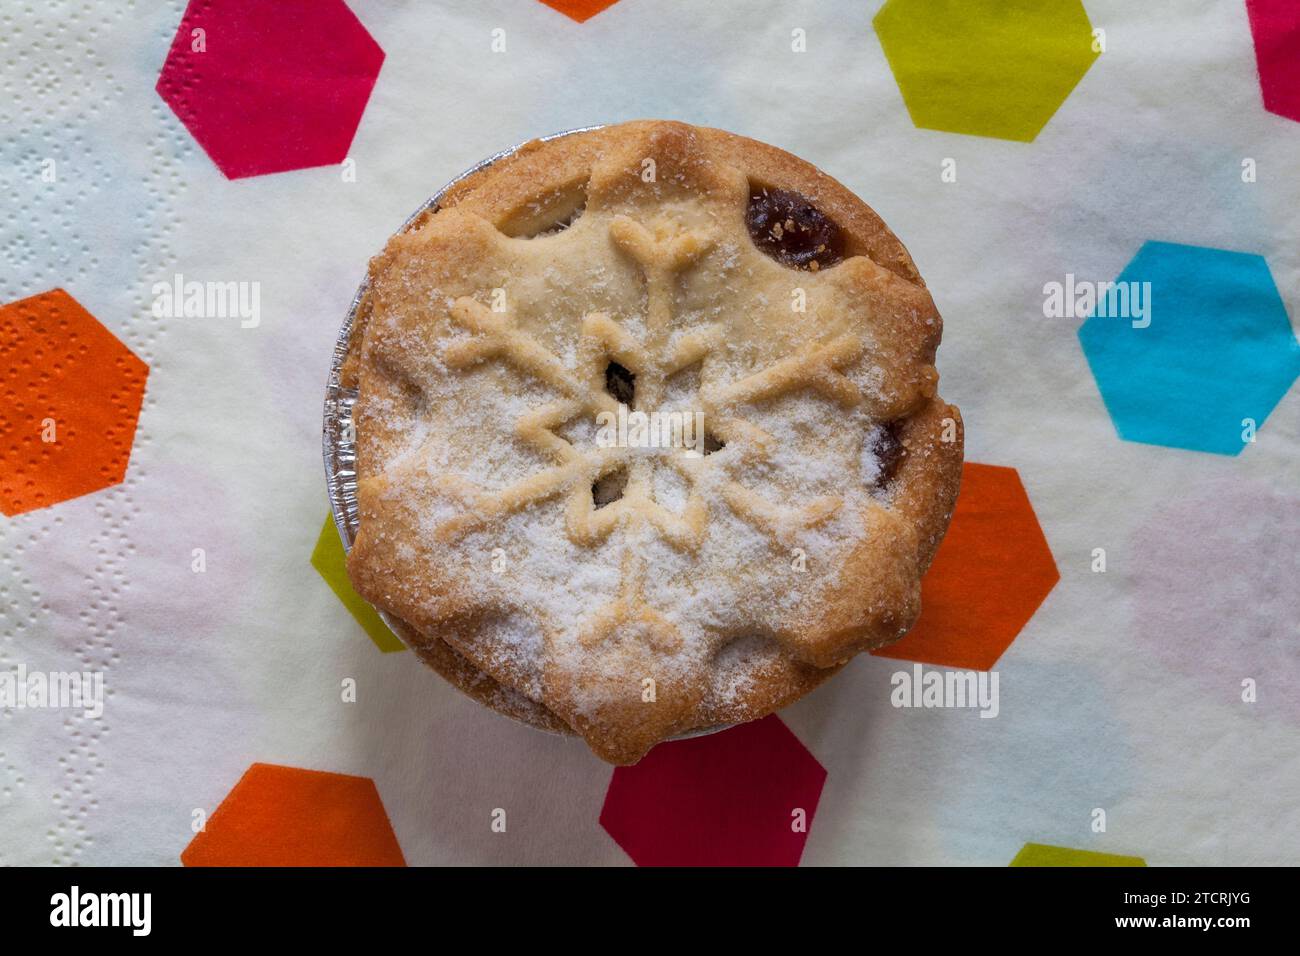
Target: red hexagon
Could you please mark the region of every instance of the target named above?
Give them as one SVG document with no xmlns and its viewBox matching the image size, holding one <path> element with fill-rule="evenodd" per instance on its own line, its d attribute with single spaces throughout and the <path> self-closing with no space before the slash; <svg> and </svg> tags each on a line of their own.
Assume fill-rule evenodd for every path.
<svg viewBox="0 0 1300 956">
<path fill-rule="evenodd" d="M 1258 70 L 1265 109 L 1294 121 L 1300 121 L 1300 5 L 1293 0 L 1245 0 L 1254 43 Z"/>
<path fill-rule="evenodd" d="M 250 767 L 180 856 L 185 866 L 405 866 L 405 861 L 374 783 L 370 778 L 256 763 Z"/>
<path fill-rule="evenodd" d="M 988 669 L 994 666 L 1060 578 L 1056 564 L 1016 469 L 968 462 L 963 467 L 962 484 L 948 531 L 922 584 L 922 612 L 916 625 L 901 641 L 873 653 L 880 656 L 956 668 Z"/>
<path fill-rule="evenodd" d="M 225 175 L 232 179 L 343 162 L 385 56 L 382 50 L 342 0 L 190 0 L 157 83 L 158 92 Z"/>
<path fill-rule="evenodd" d="M 124 479 L 149 368 L 63 289 L 56 289 L 0 307 L 0 399 L 5 407 L 0 419 L 0 512 L 12 516 L 114 486 Z"/>
<path fill-rule="evenodd" d="M 615 769 L 599 819 L 602 825 L 638 865 L 798 865 L 827 772 L 787 727 L 774 715 L 717 734 L 660 744 L 635 765 Z"/>
</svg>

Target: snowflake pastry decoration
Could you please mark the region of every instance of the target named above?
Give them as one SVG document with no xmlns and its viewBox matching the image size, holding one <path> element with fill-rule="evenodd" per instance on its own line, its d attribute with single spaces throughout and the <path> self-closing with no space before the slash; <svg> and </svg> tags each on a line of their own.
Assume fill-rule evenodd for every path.
<svg viewBox="0 0 1300 956">
<path fill-rule="evenodd" d="M 673 732 L 765 714 L 822 681 L 853 653 L 897 637 L 916 615 L 920 576 L 948 519 L 960 466 L 960 418 L 936 397 L 937 312 L 901 246 L 862 204 L 806 165 L 750 141 L 670 123 L 647 123 L 574 136 L 559 153 L 548 143 L 467 184 L 456 200 L 392 242 L 372 266 L 356 371 L 360 529 L 348 566 L 359 593 L 410 623 L 424 641 L 445 641 L 492 679 L 546 708 L 609 760 L 627 762 Z M 683 383 L 710 436 L 712 454 L 603 446 L 568 433 L 632 406 L 644 413 L 668 409 Z M 817 262 L 832 227 L 806 196 L 836 211 L 849 236 L 842 261 Z M 792 269 L 760 246 L 801 229 L 814 237 Z M 494 471 L 472 437 L 499 432 L 514 451 Z M 791 178 L 800 192 L 754 193 L 758 174 Z M 762 238 L 747 223 L 757 194 L 766 205 Z M 685 490 L 670 502 L 656 490 L 665 471 Z M 470 435 L 447 425 L 452 409 L 476 423 Z M 500 553 L 504 569 L 482 573 L 487 553 Z M 623 393 L 610 385 L 612 369 L 624 373 Z M 946 422 L 955 428 L 955 441 L 940 440 Z"/>
</svg>

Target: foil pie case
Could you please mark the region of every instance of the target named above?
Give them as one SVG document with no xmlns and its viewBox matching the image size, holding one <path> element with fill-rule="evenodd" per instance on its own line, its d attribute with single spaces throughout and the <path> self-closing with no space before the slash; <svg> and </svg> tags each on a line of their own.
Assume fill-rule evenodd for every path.
<svg viewBox="0 0 1300 956">
<path fill-rule="evenodd" d="M 369 286 L 368 277 L 363 279 L 355 294 L 334 343 L 325 392 L 322 438 L 326 485 L 332 513 L 345 551 L 350 551 L 359 527 L 355 437 L 353 413 L 358 391 L 342 384 L 342 370 L 351 349 L 353 326 Z M 429 637 L 420 637 L 411 625 L 381 609 L 376 609 L 380 617 L 404 645 L 415 651 L 458 688 L 501 713 L 551 733 L 571 733 L 554 715 L 538 704 L 508 688 L 498 688 L 496 692 L 482 692 L 483 685 L 495 683 L 445 642 L 431 655 Z M 490 156 L 451 180 L 409 216 L 397 233 L 404 232 L 440 208 L 441 201 L 457 184 L 495 163 L 516 153 L 523 143 Z M 603 127 L 597 125 L 567 130 L 539 138 L 543 142 Z M 672 739 L 686 739 L 727 729 L 722 726 L 694 730 Z"/>
</svg>

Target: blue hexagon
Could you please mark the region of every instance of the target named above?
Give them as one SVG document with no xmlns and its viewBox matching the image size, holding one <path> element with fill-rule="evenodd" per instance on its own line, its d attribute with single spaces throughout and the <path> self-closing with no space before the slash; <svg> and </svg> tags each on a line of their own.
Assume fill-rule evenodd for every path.
<svg viewBox="0 0 1300 956">
<path fill-rule="evenodd" d="M 1260 255 L 1153 241 L 1145 243 L 1115 282 L 1116 287 L 1142 295 L 1125 309 L 1124 294 L 1097 298 L 1097 305 L 1077 332 L 1106 406 L 1121 438 L 1132 441 L 1236 456 L 1249 441 L 1250 421 L 1257 430 L 1300 373 L 1300 348 L 1266 262 Z"/>
</svg>

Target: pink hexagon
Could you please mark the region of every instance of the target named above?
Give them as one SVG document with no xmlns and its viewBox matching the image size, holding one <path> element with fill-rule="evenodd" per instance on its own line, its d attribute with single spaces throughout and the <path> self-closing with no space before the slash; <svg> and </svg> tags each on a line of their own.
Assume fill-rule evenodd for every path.
<svg viewBox="0 0 1300 956">
<path fill-rule="evenodd" d="M 342 0 L 190 0 L 158 80 L 157 91 L 225 175 L 231 179 L 338 163 L 346 156 L 384 58 L 382 50 Z"/>
<path fill-rule="evenodd" d="M 825 769 L 782 722 L 774 715 L 720 733 L 659 745 L 634 766 L 615 769 L 600 817 L 601 824 L 639 866 L 798 865 L 827 774 Z"/>
<path fill-rule="evenodd" d="M 1300 5 L 1294 0 L 1245 0 L 1254 43 L 1264 105 L 1268 111 L 1293 120 L 1300 121 Z"/>
</svg>

